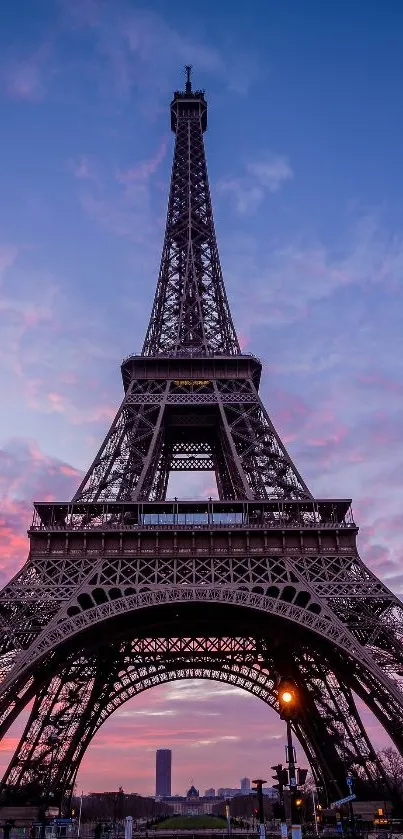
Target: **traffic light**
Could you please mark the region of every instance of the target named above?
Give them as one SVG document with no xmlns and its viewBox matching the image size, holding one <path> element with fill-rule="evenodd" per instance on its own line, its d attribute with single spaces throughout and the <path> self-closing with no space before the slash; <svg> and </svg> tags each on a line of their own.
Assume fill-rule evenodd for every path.
<svg viewBox="0 0 403 839">
<path fill-rule="evenodd" d="M 251 780 L 253 784 L 255 788 L 254 790 L 257 794 L 258 811 L 258 815 L 257 817 L 260 824 L 263 825 L 264 823 L 264 815 L 263 792 L 263 784 L 267 782 L 262 779 Z"/>
<path fill-rule="evenodd" d="M 297 782 L 298 786 L 302 786 L 305 784 L 307 776 L 309 770 L 308 769 L 304 769 L 298 768 L 297 771 Z"/>
<path fill-rule="evenodd" d="M 280 681 L 277 688 L 280 714 L 280 718 L 284 720 L 291 720 L 297 715 L 299 702 L 298 690 L 296 684 L 291 678 L 283 677 Z"/>
<path fill-rule="evenodd" d="M 283 787 L 288 785 L 289 781 L 288 774 L 288 770 L 281 765 L 283 764 L 278 764 L 271 767 L 275 774 L 271 777 L 279 782 L 273 785 L 273 789 L 278 789 L 281 794 Z"/>
</svg>

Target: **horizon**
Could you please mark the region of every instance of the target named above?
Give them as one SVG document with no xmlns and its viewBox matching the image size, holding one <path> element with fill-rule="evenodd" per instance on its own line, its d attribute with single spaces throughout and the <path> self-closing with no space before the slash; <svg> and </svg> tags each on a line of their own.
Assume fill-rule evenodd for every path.
<svg viewBox="0 0 403 839">
<path fill-rule="evenodd" d="M 403 211 L 400 191 L 402 110 L 399 103 L 403 58 L 396 32 L 403 21 L 403 8 L 392 0 L 389 15 L 372 2 L 364 10 L 358 0 L 307 4 L 251 1 L 247 7 L 224 0 L 219 8 L 210 0 L 199 10 L 181 2 L 167 14 L 162 1 L 149 0 L 146 7 L 135 0 L 61 0 L 53 5 L 37 0 L 35 11 L 27 0 L 18 0 L 0 12 L 0 93 L 4 115 L 0 218 L 0 385 L 4 400 L 0 414 L 0 586 L 4 585 L 26 560 L 33 501 L 71 499 L 110 425 L 121 401 L 120 360 L 141 347 L 150 316 L 162 247 L 173 147 L 168 108 L 174 90 L 185 85 L 184 64 L 191 60 L 194 88 L 205 88 L 209 111 L 205 145 L 218 244 L 229 303 L 243 351 L 255 353 L 263 362 L 261 393 L 274 424 L 302 476 L 317 497 L 352 497 L 362 559 L 401 599 L 403 591 L 401 522 L 402 488 Z M 175 785 L 186 789 L 186 777 L 199 766 L 198 789 L 217 788 L 216 774 L 264 778 L 271 764 L 284 761 L 284 726 L 261 700 L 220 682 L 175 681 L 143 693 L 114 712 L 94 738 L 80 768 L 76 788 L 136 786 L 135 791 L 152 789 L 156 738 L 162 739 L 177 756 Z M 171 494 L 207 497 L 214 493 L 210 476 L 191 475 L 169 484 Z M 7 765 L 26 719 L 25 711 L 0 743 L 0 770 Z M 373 743 L 380 748 L 390 741 L 367 709 L 363 715 Z M 296 744 L 301 766 L 307 763 L 300 746 Z"/>
<path fill-rule="evenodd" d="M 249 790 L 242 790 L 240 785 L 238 786 L 234 786 L 222 784 L 216 788 L 208 787 L 204 790 L 192 779 L 191 779 L 187 788 L 182 792 L 172 792 L 170 796 L 158 796 L 155 794 L 145 795 L 135 792 L 129 792 L 123 788 L 123 793 L 126 795 L 137 795 L 142 797 L 161 798 L 186 797 L 187 793 L 191 787 L 195 787 L 200 797 L 205 797 L 205 792 L 215 789 L 215 797 L 219 797 L 217 793 L 221 789 L 227 790 L 230 789 L 242 792 L 247 796 L 256 792 L 256 790 L 251 786 Z M 84 797 L 93 794 L 108 794 L 116 792 L 116 790 L 105 790 L 99 791 L 94 789 L 87 793 L 83 793 Z M 274 789 L 268 784 L 263 786 L 263 790 Z M 80 797 L 80 793 L 77 790 L 74 794 L 75 798 Z M 247 778 L 250 782 L 252 784 L 251 778 Z M 240 782 L 245 779 L 241 778 Z"/>
</svg>

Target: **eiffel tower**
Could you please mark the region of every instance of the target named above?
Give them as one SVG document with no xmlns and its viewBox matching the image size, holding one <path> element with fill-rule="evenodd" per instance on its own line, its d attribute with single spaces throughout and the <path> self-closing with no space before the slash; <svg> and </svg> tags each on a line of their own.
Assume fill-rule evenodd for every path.
<svg viewBox="0 0 403 839">
<path fill-rule="evenodd" d="M 3 778 L 2 788 L 26 800 L 70 797 L 82 757 L 99 727 L 123 703 L 147 689 L 177 679 L 212 679 L 241 687 L 278 712 L 276 686 L 281 675 L 295 679 L 302 699 L 300 715 L 292 725 L 327 800 L 344 795 L 346 770 L 375 785 L 383 773 L 356 704 L 366 704 L 403 754 L 403 605 L 359 559 L 350 499 L 315 499 L 292 462 L 259 396 L 261 361 L 240 350 L 225 291 L 215 234 L 203 139 L 207 124 L 205 91 L 193 90 L 189 67 L 184 91 L 175 92 L 169 111 L 175 146 L 164 243 L 156 292 L 142 352 L 126 359 L 121 367 L 125 397 L 108 432 L 72 502 L 34 503 L 28 561 L 0 593 L 0 737 L 30 702 L 31 708 L 23 736 Z M 168 500 L 166 496 L 170 472 L 214 470 L 219 500 Z"/>
</svg>

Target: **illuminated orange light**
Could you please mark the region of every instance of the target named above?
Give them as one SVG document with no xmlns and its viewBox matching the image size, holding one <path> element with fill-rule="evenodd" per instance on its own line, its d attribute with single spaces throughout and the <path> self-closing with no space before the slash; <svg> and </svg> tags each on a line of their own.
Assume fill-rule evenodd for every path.
<svg viewBox="0 0 403 839">
<path fill-rule="evenodd" d="M 194 379 L 196 380 L 174 380 L 174 384 L 177 386 L 204 386 L 210 384 L 210 380 L 198 380 Z"/>
<path fill-rule="evenodd" d="M 281 696 L 282 701 L 286 703 L 290 703 L 293 699 L 294 698 L 292 693 L 288 691 L 284 691 Z"/>
</svg>

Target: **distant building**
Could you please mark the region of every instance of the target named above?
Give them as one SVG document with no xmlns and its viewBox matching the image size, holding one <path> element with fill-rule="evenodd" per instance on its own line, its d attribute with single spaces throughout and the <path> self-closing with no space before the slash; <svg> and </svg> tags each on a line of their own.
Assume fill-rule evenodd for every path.
<svg viewBox="0 0 403 839">
<path fill-rule="evenodd" d="M 219 798 L 230 799 L 236 796 L 241 795 L 241 790 L 238 788 L 219 788 L 217 792 L 217 795 Z"/>
<path fill-rule="evenodd" d="M 172 807 L 175 814 L 188 816 L 191 815 L 199 815 L 208 813 L 212 813 L 214 805 L 221 800 L 211 795 L 207 795 L 200 797 L 199 791 L 192 785 L 185 796 L 173 796 L 164 798 L 164 802 L 168 804 Z M 205 791 L 207 793 L 211 792 L 215 793 L 213 789 Z"/>
<path fill-rule="evenodd" d="M 262 791 L 264 796 L 267 796 L 273 799 L 278 799 L 278 790 L 272 787 L 263 787 Z"/>
<path fill-rule="evenodd" d="M 171 779 L 172 757 L 172 752 L 168 749 L 159 749 L 156 753 L 156 797 L 171 797 Z"/>
<path fill-rule="evenodd" d="M 244 795 L 248 796 L 256 794 L 256 790 L 251 788 L 250 784 L 250 779 L 246 778 L 241 779 L 241 788 L 219 788 L 217 791 L 217 797 L 221 799 L 231 799 L 237 796 Z M 278 798 L 278 794 L 277 790 L 271 787 L 263 787 L 262 791 L 264 795 L 274 799 Z M 245 783 L 249 783 L 249 787 L 247 787 Z"/>
<path fill-rule="evenodd" d="M 206 798 L 210 798 L 215 797 L 215 790 L 214 788 L 210 788 L 205 790 L 205 794 L 204 797 Z"/>
</svg>

